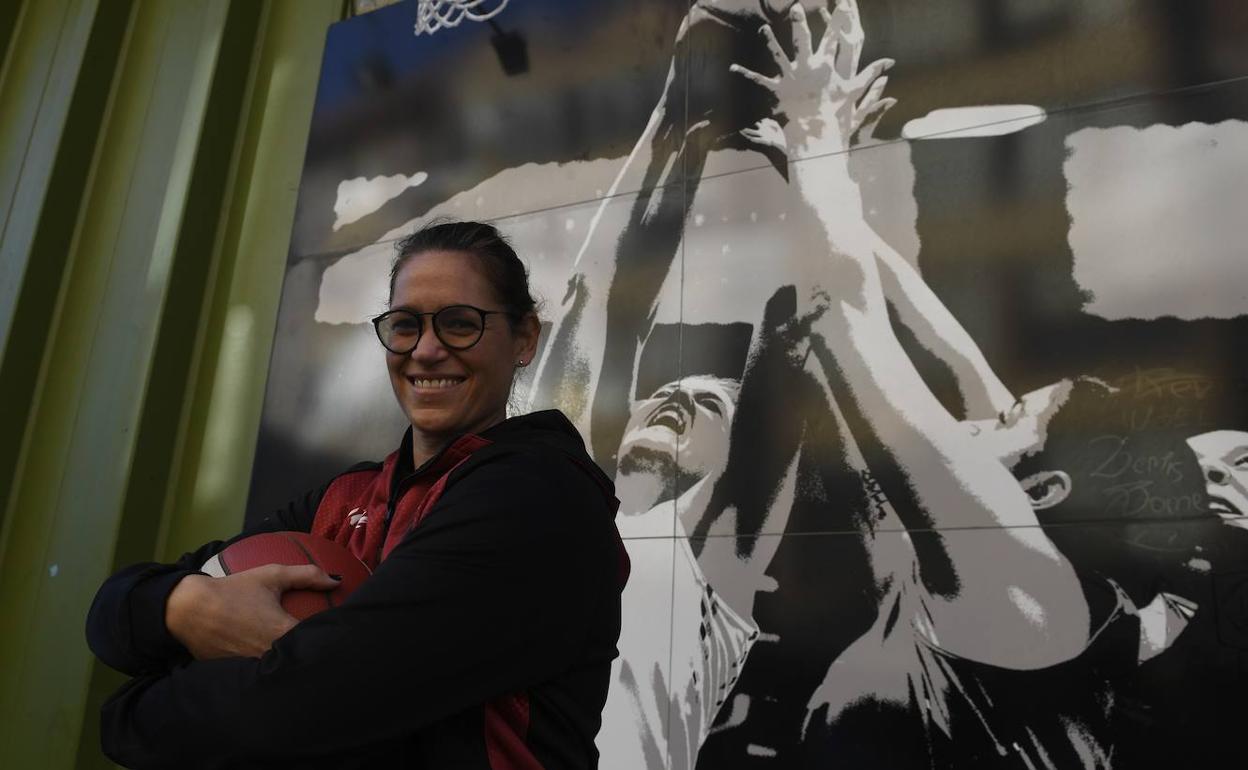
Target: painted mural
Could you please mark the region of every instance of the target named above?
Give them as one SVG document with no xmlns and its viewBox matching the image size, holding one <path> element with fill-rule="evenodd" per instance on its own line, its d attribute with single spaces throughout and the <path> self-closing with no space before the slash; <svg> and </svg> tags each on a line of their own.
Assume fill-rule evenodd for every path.
<svg viewBox="0 0 1248 770">
<path fill-rule="evenodd" d="M 417 3 L 405 2 L 335 25 L 328 37 L 274 347 L 248 516 L 259 516 L 364 458 L 387 455 L 403 431 L 368 318 L 383 310 L 394 240 L 434 216 L 494 221 L 528 262 L 546 326 L 539 360 L 516 386 L 514 409 L 562 408 L 618 484 L 619 523 L 635 567 L 599 747 L 604 769 L 1248 767 L 1248 345 L 1248 5 L 1229 0 L 512 0 L 496 17 L 416 36 Z"/>
</svg>

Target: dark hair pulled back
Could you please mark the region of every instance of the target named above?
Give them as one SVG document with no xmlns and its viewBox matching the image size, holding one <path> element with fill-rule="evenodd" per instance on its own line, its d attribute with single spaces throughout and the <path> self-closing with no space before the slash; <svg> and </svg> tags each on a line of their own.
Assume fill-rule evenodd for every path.
<svg viewBox="0 0 1248 770">
<path fill-rule="evenodd" d="M 391 270 L 388 301 L 392 301 L 396 279 L 402 267 L 411 259 L 429 251 L 450 251 L 470 254 L 477 258 L 484 275 L 511 318 L 513 323 L 528 314 L 536 312 L 537 304 L 530 292 L 527 269 L 505 238 L 491 225 L 473 221 L 433 220 L 399 241 L 396 248 L 397 254 Z"/>
</svg>

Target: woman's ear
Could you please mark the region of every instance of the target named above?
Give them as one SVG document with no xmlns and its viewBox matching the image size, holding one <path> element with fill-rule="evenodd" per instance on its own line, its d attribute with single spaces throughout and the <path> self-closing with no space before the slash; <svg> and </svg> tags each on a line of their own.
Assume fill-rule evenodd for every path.
<svg viewBox="0 0 1248 770">
<path fill-rule="evenodd" d="M 527 366 L 534 362 L 541 330 L 540 322 L 535 313 L 528 313 L 519 320 L 513 328 L 516 344 L 516 365 L 521 366 Z"/>
<path fill-rule="evenodd" d="M 1020 484 L 1027 495 L 1034 510 L 1042 510 L 1054 507 L 1067 499 L 1072 489 L 1072 481 L 1069 475 L 1063 471 L 1042 471 L 1031 475 L 1021 480 Z"/>
</svg>

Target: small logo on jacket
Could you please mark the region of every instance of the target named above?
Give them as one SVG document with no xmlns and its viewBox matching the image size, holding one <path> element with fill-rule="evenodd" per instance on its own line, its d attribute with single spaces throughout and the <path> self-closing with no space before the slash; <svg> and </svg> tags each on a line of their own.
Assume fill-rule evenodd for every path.
<svg viewBox="0 0 1248 770">
<path fill-rule="evenodd" d="M 367 513 L 365 509 L 357 507 L 353 509 L 348 515 L 348 523 L 353 529 L 367 524 Z"/>
</svg>

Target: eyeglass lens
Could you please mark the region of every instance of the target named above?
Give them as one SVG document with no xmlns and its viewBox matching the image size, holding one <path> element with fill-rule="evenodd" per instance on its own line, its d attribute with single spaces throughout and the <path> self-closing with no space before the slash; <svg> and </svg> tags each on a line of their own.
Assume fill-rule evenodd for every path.
<svg viewBox="0 0 1248 770">
<path fill-rule="evenodd" d="M 472 346 L 479 340 L 483 332 L 483 318 L 479 310 L 466 306 L 450 306 L 433 313 L 434 332 L 443 344 L 452 349 L 464 349 Z M 424 324 L 422 316 L 404 311 L 397 311 L 384 317 L 378 325 L 378 332 L 384 345 L 394 353 L 409 353 L 418 343 Z"/>
</svg>

